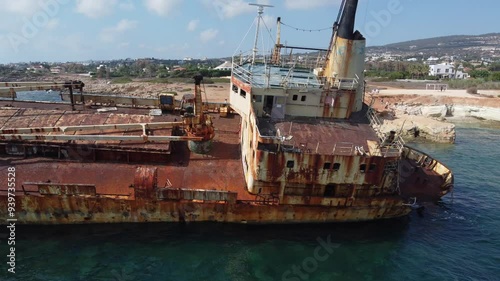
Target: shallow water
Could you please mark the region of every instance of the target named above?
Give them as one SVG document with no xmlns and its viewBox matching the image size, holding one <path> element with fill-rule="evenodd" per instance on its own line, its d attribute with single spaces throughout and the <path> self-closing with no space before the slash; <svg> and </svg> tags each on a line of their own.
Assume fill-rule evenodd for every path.
<svg viewBox="0 0 500 281">
<path fill-rule="evenodd" d="M 396 220 L 349 224 L 278 226 L 259 226 L 208 224 L 191 224 L 183 226 L 174 224 L 122 225 L 51 227 L 23 227 L 16 229 L 16 275 L 7 273 L 7 265 L 2 261 L 0 280 L 114 280 L 118 281 L 147 280 L 388 280 L 500 280 L 500 173 L 498 169 L 500 162 L 500 130 L 465 128 L 458 127 L 457 145 L 414 144 L 419 149 L 424 150 L 447 164 L 455 173 L 455 192 L 437 204 L 426 204 L 422 217 L 413 212 L 409 217 Z M 4 233 L 0 247 L 0 252 L 6 262 L 7 246 Z"/>
</svg>

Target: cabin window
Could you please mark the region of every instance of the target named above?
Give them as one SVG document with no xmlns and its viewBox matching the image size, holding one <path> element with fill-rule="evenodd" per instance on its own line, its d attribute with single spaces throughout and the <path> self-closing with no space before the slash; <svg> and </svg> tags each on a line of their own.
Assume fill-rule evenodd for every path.
<svg viewBox="0 0 500 281">
<path fill-rule="evenodd" d="M 294 162 L 295 161 L 291 160 L 286 162 L 288 163 L 286 164 L 287 168 L 294 168 Z"/>
<path fill-rule="evenodd" d="M 333 169 L 334 171 L 338 171 L 340 168 L 341 164 L 339 163 L 334 163 L 333 165 Z"/>
<path fill-rule="evenodd" d="M 262 95 L 253 95 L 253 101 L 259 103 L 263 102 L 262 101 Z"/>
<path fill-rule="evenodd" d="M 301 98 L 301 101 L 304 102 L 306 101 L 306 97 L 304 94 Z"/>
<path fill-rule="evenodd" d="M 292 99 L 293 101 L 297 101 L 298 99 L 298 95 L 293 95 Z"/>
<path fill-rule="evenodd" d="M 328 170 L 331 168 L 331 163 L 329 162 L 325 162 L 323 168 L 323 169 Z"/>
<path fill-rule="evenodd" d="M 365 173 L 366 171 L 367 165 L 365 164 L 361 164 L 360 167 L 360 171 L 361 173 Z"/>
<path fill-rule="evenodd" d="M 242 89 L 240 89 L 240 96 L 244 98 L 246 98 L 246 93 L 247 95 L 246 91 L 245 91 Z"/>
<path fill-rule="evenodd" d="M 232 90 L 234 93 L 238 93 L 238 87 L 235 85 L 232 86 Z"/>
<path fill-rule="evenodd" d="M 369 171 L 370 172 L 374 172 L 376 169 L 376 164 L 372 164 L 374 163 L 370 164 L 368 172 Z"/>
</svg>

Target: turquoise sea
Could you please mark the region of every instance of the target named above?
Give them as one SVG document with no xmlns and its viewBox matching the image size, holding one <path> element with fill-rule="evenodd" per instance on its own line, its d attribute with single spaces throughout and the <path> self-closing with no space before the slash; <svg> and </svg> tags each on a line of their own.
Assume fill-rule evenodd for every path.
<svg viewBox="0 0 500 281">
<path fill-rule="evenodd" d="M 443 161 L 455 172 L 456 186 L 453 196 L 448 196 L 436 204 L 427 204 L 422 215 L 413 212 L 409 217 L 397 220 L 350 224 L 284 226 L 259 226 L 208 224 L 113 225 L 97 226 L 47 227 L 20 227 L 16 229 L 16 275 L 7 272 L 7 248 L 5 229 L 0 233 L 0 252 L 3 257 L 0 274 L 0 280 L 90 280 L 121 281 L 144 280 L 333 280 L 500 280 L 500 130 L 468 128 L 458 128 L 457 145 L 442 145 L 420 144 L 416 146 Z"/>
</svg>

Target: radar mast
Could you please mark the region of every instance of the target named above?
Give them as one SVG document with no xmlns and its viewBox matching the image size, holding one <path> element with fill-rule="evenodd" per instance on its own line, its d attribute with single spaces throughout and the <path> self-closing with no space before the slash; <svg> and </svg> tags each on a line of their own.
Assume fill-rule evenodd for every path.
<svg viewBox="0 0 500 281">
<path fill-rule="evenodd" d="M 275 7 L 271 5 L 258 4 L 250 3 L 249 5 L 253 6 L 257 6 L 258 8 L 257 24 L 256 31 L 254 46 L 252 52 L 253 50 L 252 59 L 252 64 L 254 64 L 258 50 L 257 45 L 258 45 L 258 41 L 260 28 L 260 24 L 261 20 L 263 21 L 262 15 L 265 7 Z"/>
</svg>

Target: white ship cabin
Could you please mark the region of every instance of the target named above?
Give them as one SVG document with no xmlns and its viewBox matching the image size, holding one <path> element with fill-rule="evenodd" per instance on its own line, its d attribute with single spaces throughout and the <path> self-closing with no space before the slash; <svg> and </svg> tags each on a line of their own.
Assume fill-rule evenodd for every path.
<svg viewBox="0 0 500 281">
<path fill-rule="evenodd" d="M 230 101 L 232 108 L 242 116 L 249 117 L 252 113 L 256 118 L 268 117 L 274 120 L 285 119 L 285 117 L 298 117 L 349 118 L 352 112 L 359 111 L 362 106 L 362 93 L 359 95 L 361 85 L 357 79 L 337 79 L 335 87 L 328 91 L 323 90 L 323 84 L 316 74 L 319 71 L 312 71 L 308 69 L 304 69 L 263 64 L 249 64 L 240 65 L 233 64 L 233 75 L 231 81 Z"/>
</svg>

